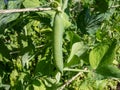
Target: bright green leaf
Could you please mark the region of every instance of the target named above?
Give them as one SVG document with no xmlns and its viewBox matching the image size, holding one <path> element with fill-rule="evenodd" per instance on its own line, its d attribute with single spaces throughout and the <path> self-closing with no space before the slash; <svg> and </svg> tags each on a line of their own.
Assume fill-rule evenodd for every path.
<svg viewBox="0 0 120 90">
<path fill-rule="evenodd" d="M 11 86 L 14 86 L 16 84 L 17 76 L 19 75 L 16 69 L 15 70 L 14 69 L 10 75 L 10 80 Z"/>
<path fill-rule="evenodd" d="M 34 80 L 32 83 L 32 85 L 28 85 L 26 89 L 27 90 L 46 90 L 45 86 L 42 81 L 38 79 L 39 80 Z"/>
<path fill-rule="evenodd" d="M 101 44 L 97 45 L 94 49 L 93 47 L 93 51 L 92 49 L 89 56 L 89 61 L 92 68 L 95 69 L 97 68 L 102 59 L 109 48 L 109 45 L 105 44 Z"/>
<path fill-rule="evenodd" d="M 65 29 L 66 28 L 67 28 L 71 26 L 71 22 L 69 20 L 69 16 L 65 13 L 63 13 L 62 16 L 63 21 Z"/>
<path fill-rule="evenodd" d="M 116 43 L 117 45 L 116 40 L 114 40 L 110 46 L 107 52 L 103 58 L 101 62 L 101 64 L 103 64 L 107 65 L 112 64 L 115 57 L 116 49 Z"/>
<path fill-rule="evenodd" d="M 22 57 L 22 64 L 24 68 L 26 64 L 27 69 L 29 67 L 28 62 L 29 64 L 29 59 L 30 57 L 29 52 L 26 52 Z"/>
<path fill-rule="evenodd" d="M 83 44 L 83 42 L 77 42 L 73 44 L 70 55 L 67 62 L 69 64 L 71 63 L 71 64 L 77 61 L 76 60 L 78 60 L 77 58 L 79 58 L 81 55 L 83 55 L 86 50 L 87 50 L 87 46 Z M 72 63 L 71 62 L 72 62 Z"/>
<path fill-rule="evenodd" d="M 25 8 L 36 7 L 40 7 L 40 1 L 38 0 L 25 0 L 23 3 L 23 4 Z"/>
</svg>

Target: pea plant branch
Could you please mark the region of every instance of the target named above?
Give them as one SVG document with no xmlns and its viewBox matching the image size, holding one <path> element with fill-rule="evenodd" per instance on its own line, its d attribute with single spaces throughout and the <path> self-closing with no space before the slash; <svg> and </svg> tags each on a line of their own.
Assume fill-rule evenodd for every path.
<svg viewBox="0 0 120 90">
<path fill-rule="evenodd" d="M 50 8 L 24 8 L 22 9 L 12 9 L 4 10 L 0 10 L 0 14 L 11 13 L 15 13 L 24 12 L 28 12 L 41 11 L 47 11 L 52 9 Z"/>
<path fill-rule="evenodd" d="M 17 9 L 12 9 L 4 10 L 0 10 L 0 14 L 11 13 L 15 13 L 24 12 L 28 12 L 41 11 L 47 11 L 52 9 L 50 8 L 41 8 L 37 7 L 39 8 L 29 8 Z M 120 5 L 118 5 L 109 7 L 110 8 L 115 8 L 120 7 Z M 65 9 L 65 6 L 64 7 Z"/>
</svg>

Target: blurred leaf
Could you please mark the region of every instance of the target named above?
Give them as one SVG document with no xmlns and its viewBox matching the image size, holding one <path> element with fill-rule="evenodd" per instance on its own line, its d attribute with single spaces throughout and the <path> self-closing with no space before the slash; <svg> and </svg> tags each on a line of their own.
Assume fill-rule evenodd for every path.
<svg viewBox="0 0 120 90">
<path fill-rule="evenodd" d="M 15 70 L 14 69 L 10 75 L 10 82 L 11 86 L 15 86 L 17 79 L 18 74 L 19 75 L 16 69 Z"/>
<path fill-rule="evenodd" d="M 23 36 L 23 39 L 28 39 L 24 41 L 23 42 L 23 47 L 21 48 L 22 62 L 23 67 L 27 66 L 25 67 L 28 68 L 29 68 L 29 61 L 33 59 L 35 55 L 34 50 L 35 48 L 30 37 L 24 38 Z"/>
<path fill-rule="evenodd" d="M 32 85 L 30 85 L 25 89 L 28 90 L 46 90 L 45 86 L 41 80 L 37 79 L 35 79 L 34 81 L 33 79 Z"/>
<path fill-rule="evenodd" d="M 96 69 L 100 63 L 105 54 L 109 48 L 109 45 L 105 44 L 104 45 L 103 43 L 98 45 L 93 49 L 92 49 L 91 53 L 90 51 L 89 60 L 90 64 L 93 69 Z"/>
<path fill-rule="evenodd" d="M 114 60 L 116 51 L 115 52 L 116 46 L 116 40 L 111 41 L 110 42 L 109 41 L 110 45 L 108 44 L 102 43 L 98 45 L 90 52 L 89 59 L 90 64 L 93 69 L 95 69 L 100 65 L 108 65 L 112 64 L 113 60 Z"/>
<path fill-rule="evenodd" d="M 2 40 L 0 40 L 0 58 L 2 61 L 4 57 L 8 59 L 10 58 L 10 53 L 9 55 L 10 51 Z"/>
<path fill-rule="evenodd" d="M 95 9 L 96 11 L 100 11 L 101 13 L 105 13 L 108 9 L 108 0 L 95 0 L 95 5 L 96 5 Z"/>
<path fill-rule="evenodd" d="M 36 79 L 31 83 L 34 84 L 36 86 L 40 86 L 41 85 L 41 81 Z"/>
<path fill-rule="evenodd" d="M 67 67 L 72 67 L 76 66 L 80 64 L 80 60 L 81 60 L 78 56 L 74 55 L 70 61 L 70 62 L 65 65 Z"/>
<path fill-rule="evenodd" d="M 77 34 L 71 31 L 64 32 L 66 33 L 66 38 L 69 42 L 70 40 L 70 47 L 72 47 L 72 45 L 76 42 L 80 42 L 80 36 Z"/>
<path fill-rule="evenodd" d="M 29 67 L 28 62 L 29 64 L 29 59 L 30 57 L 29 52 L 26 52 L 22 57 L 22 64 L 24 68 L 26 65 L 27 69 Z"/>
<path fill-rule="evenodd" d="M 95 86 L 96 90 L 104 90 L 104 89 L 107 85 L 108 81 L 107 83 L 107 80 L 98 80 L 94 83 L 96 83 L 96 88 Z"/>
<path fill-rule="evenodd" d="M 38 0 L 25 0 L 23 3 L 24 7 L 26 8 L 35 7 L 33 8 L 37 7 L 40 7 L 40 1 Z"/>
<path fill-rule="evenodd" d="M 103 65 L 99 67 L 98 67 L 96 71 L 98 73 L 102 75 L 107 78 L 107 77 L 111 77 L 120 78 L 120 68 L 119 70 L 116 66 L 110 65 Z"/>
<path fill-rule="evenodd" d="M 36 66 L 35 70 L 35 74 L 38 75 L 39 74 L 46 75 L 53 74 L 51 73 L 53 70 L 53 68 L 51 63 L 46 61 L 47 60 L 41 60 L 43 61 L 39 61 Z"/>
<path fill-rule="evenodd" d="M 0 76 L 3 76 L 3 74 L 5 70 L 5 66 L 4 63 L 2 61 L 0 61 Z M 1 84 L 1 80 L 0 80 L 0 84 Z M 0 79 L 2 79 L 0 78 Z"/>
<path fill-rule="evenodd" d="M 1 20 L 0 27 L 2 24 L 6 24 L 16 19 L 17 17 L 18 19 L 19 13 L 15 13 L 13 14 L 4 14 L 0 15 L 0 22 Z"/>
<path fill-rule="evenodd" d="M 20 8 L 23 1 L 24 0 L 8 0 L 8 9 L 15 9 Z"/>
<path fill-rule="evenodd" d="M 75 64 L 76 61 L 78 56 L 79 59 L 80 56 L 84 54 L 84 53 L 87 49 L 87 45 L 86 47 L 83 42 L 77 42 L 73 44 L 70 55 L 67 62 L 68 65 L 73 64 Z M 80 60 L 77 61 L 78 63 L 79 61 Z M 75 58 L 76 56 L 76 60 Z"/>
<path fill-rule="evenodd" d="M 3 33 L 5 28 L 7 28 L 7 24 L 13 21 L 18 18 L 20 14 L 18 13 L 13 13 L 11 14 L 0 14 L 0 34 Z"/>
<path fill-rule="evenodd" d="M 91 14 L 90 12 L 90 8 L 86 7 L 84 7 L 84 8 L 78 15 L 76 19 L 77 25 L 77 26 L 83 34 L 89 33 L 90 34 L 95 34 L 96 30 L 98 30 L 98 28 L 99 28 L 102 21 L 104 20 L 103 15 L 104 14 Z"/>
<path fill-rule="evenodd" d="M 69 20 L 69 16 L 65 13 L 62 14 L 62 15 L 64 26 L 65 29 L 71 26 L 71 22 Z"/>
<path fill-rule="evenodd" d="M 56 79 L 50 77 L 46 77 L 46 79 L 45 77 L 43 81 L 46 87 L 51 88 L 56 85 Z"/>
<path fill-rule="evenodd" d="M 116 54 L 116 49 L 117 41 L 115 40 L 113 40 L 107 52 L 103 58 L 101 62 L 101 66 L 103 64 L 108 65 L 112 64 Z"/>
<path fill-rule="evenodd" d="M 0 84 L 0 89 L 2 90 L 10 90 L 10 85 L 6 84 Z M 3 88 L 4 88 L 5 89 L 3 89 Z"/>
<path fill-rule="evenodd" d="M 59 83 L 61 78 L 61 73 L 59 72 L 55 75 L 56 81 L 56 83 Z"/>
<path fill-rule="evenodd" d="M 5 5 L 4 0 L 0 0 L 0 9 L 4 9 Z"/>
<path fill-rule="evenodd" d="M 82 81 L 84 82 L 80 84 L 82 85 L 80 85 L 78 90 L 93 90 L 93 87 L 88 84 L 88 80 L 84 80 L 86 81 Z"/>
<path fill-rule="evenodd" d="M 55 78 L 47 77 L 45 78 L 44 78 L 43 82 L 45 85 L 46 86 L 46 90 L 57 90 L 58 85 L 57 84 L 59 83 L 57 83 Z"/>
</svg>

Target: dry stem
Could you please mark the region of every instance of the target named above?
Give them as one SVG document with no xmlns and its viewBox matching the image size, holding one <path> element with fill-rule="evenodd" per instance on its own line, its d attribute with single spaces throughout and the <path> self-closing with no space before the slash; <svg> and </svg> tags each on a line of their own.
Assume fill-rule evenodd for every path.
<svg viewBox="0 0 120 90">
<path fill-rule="evenodd" d="M 47 11 L 52 9 L 50 8 L 26 8 L 22 9 L 14 9 L 4 10 L 0 10 L 0 14 L 4 13 L 2 14 L 7 13 L 13 13 L 23 12 L 27 12 L 31 11 L 29 12 L 33 11 L 31 12 L 36 11 Z"/>
</svg>

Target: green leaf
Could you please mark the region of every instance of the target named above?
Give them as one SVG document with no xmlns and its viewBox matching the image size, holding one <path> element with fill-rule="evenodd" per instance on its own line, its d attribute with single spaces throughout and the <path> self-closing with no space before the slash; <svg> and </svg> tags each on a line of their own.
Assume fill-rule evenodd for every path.
<svg viewBox="0 0 120 90">
<path fill-rule="evenodd" d="M 81 64 L 80 63 L 80 58 L 78 56 L 74 55 L 69 63 L 68 63 L 64 66 L 71 67 Z"/>
<path fill-rule="evenodd" d="M 95 90 L 104 90 L 104 89 L 108 82 L 105 80 L 98 80 L 94 83 L 96 83 Z"/>
<path fill-rule="evenodd" d="M 22 57 L 22 64 L 24 68 L 26 64 L 27 69 L 29 67 L 28 62 L 29 64 L 29 59 L 30 57 L 29 52 L 26 52 Z"/>
<path fill-rule="evenodd" d="M 0 0 L 0 9 L 4 9 L 5 5 L 4 0 Z"/>
<path fill-rule="evenodd" d="M 87 48 L 86 44 L 85 46 L 83 42 L 77 42 L 73 44 L 70 55 L 67 62 L 69 66 L 69 64 L 74 64 L 75 62 L 80 62 L 75 60 L 78 60 L 79 57 L 84 54 L 84 53 L 87 49 Z M 79 63 L 77 63 L 77 64 L 78 64 Z"/>
<path fill-rule="evenodd" d="M 59 72 L 55 75 L 56 81 L 56 83 L 60 83 L 59 82 L 61 78 L 61 73 Z"/>
<path fill-rule="evenodd" d="M 54 78 L 49 77 L 45 77 L 43 81 L 45 85 L 45 86 L 49 87 L 53 87 L 51 86 L 56 84 L 56 79 Z"/>
<path fill-rule="evenodd" d="M 39 61 L 36 66 L 35 71 L 36 76 L 38 74 L 47 75 L 51 74 L 51 73 L 53 69 L 53 67 L 51 63 L 46 61 L 47 60 L 41 60 L 43 61 Z"/>
<path fill-rule="evenodd" d="M 103 16 L 105 15 L 101 14 L 91 14 L 90 12 L 90 8 L 86 7 L 84 7 L 84 9 L 78 14 L 76 22 L 77 23 L 77 27 L 79 28 L 81 33 L 86 34 L 90 34 L 91 35 L 95 34 L 99 27 L 100 27 L 102 20 L 103 22 L 104 17 Z"/>
<path fill-rule="evenodd" d="M 7 28 L 7 24 L 15 20 L 19 17 L 20 13 L 12 13 L 8 14 L 0 14 L 0 33 L 3 33 L 5 28 Z M 20 8 L 22 1 L 23 0 L 9 0 L 8 3 L 8 9 L 13 9 Z M 3 6 L 0 4 L 0 5 L 2 8 Z M 2 3 L 1 0 L 0 3 Z M 17 22 L 16 20 L 15 22 Z"/>
<path fill-rule="evenodd" d="M 10 85 L 6 84 L 0 84 L 0 89 L 2 90 L 10 90 Z M 5 89 L 3 89 L 3 88 L 4 88 Z"/>
<path fill-rule="evenodd" d="M 8 9 L 13 9 L 20 8 L 21 4 L 22 4 L 23 0 L 9 0 L 8 3 Z"/>
<path fill-rule="evenodd" d="M 46 88 L 42 81 L 39 79 L 35 79 L 37 80 L 33 80 L 32 85 L 28 85 L 26 89 L 27 90 L 46 90 Z"/>
<path fill-rule="evenodd" d="M 0 14 L 0 32 L 1 34 L 4 30 L 4 28 L 6 28 L 8 23 L 9 23 L 13 21 L 18 18 L 20 14 L 18 13 L 13 13 L 11 14 Z"/>
<path fill-rule="evenodd" d="M 3 58 L 5 58 L 9 59 L 10 57 L 9 52 L 10 54 L 10 51 L 5 44 L 4 41 L 0 40 L 0 56 L 1 62 Z"/>
<path fill-rule="evenodd" d="M 93 51 L 92 49 L 89 55 L 89 61 L 92 68 L 95 69 L 97 68 L 105 54 L 109 48 L 109 45 L 105 44 L 102 43 L 102 44 L 97 45 L 94 49 L 93 47 Z"/>
<path fill-rule="evenodd" d="M 38 0 L 25 0 L 23 3 L 23 4 L 25 8 L 36 7 L 40 7 L 40 1 Z"/>
<path fill-rule="evenodd" d="M 116 51 L 116 47 L 117 43 L 116 40 L 113 40 L 113 41 L 110 46 L 107 52 L 103 58 L 101 62 L 101 64 L 103 64 L 107 65 L 112 64 L 113 61 L 115 57 Z"/>
<path fill-rule="evenodd" d="M 108 8 L 108 0 L 95 0 L 95 3 L 96 7 L 95 8 L 96 10 L 101 12 L 102 13 L 106 12 Z"/>
<path fill-rule="evenodd" d="M 107 65 L 112 64 L 113 61 L 115 57 L 116 49 L 115 51 L 116 47 L 116 43 L 117 44 L 116 40 L 112 40 L 112 43 L 110 40 L 109 44 L 106 44 L 102 43 L 98 45 L 90 52 L 89 59 L 90 64 L 93 69 L 95 69 L 100 65 Z"/>
<path fill-rule="evenodd" d="M 80 40 L 80 36 L 77 34 L 71 31 L 64 32 L 66 33 L 66 38 L 69 42 L 70 40 L 70 48 L 75 42 L 79 42 Z"/>
<path fill-rule="evenodd" d="M 16 69 L 15 70 L 14 69 L 10 75 L 10 82 L 11 86 L 14 86 L 15 85 L 17 80 L 17 76 L 19 75 Z"/>
<path fill-rule="evenodd" d="M 63 13 L 62 16 L 63 21 L 65 29 L 71 26 L 71 22 L 69 20 L 69 16 L 65 13 Z"/>
<path fill-rule="evenodd" d="M 110 65 L 103 65 L 99 67 L 96 69 L 96 72 L 104 76 L 105 77 L 111 77 L 120 78 L 120 68 L 119 70 L 116 66 Z"/>
</svg>

